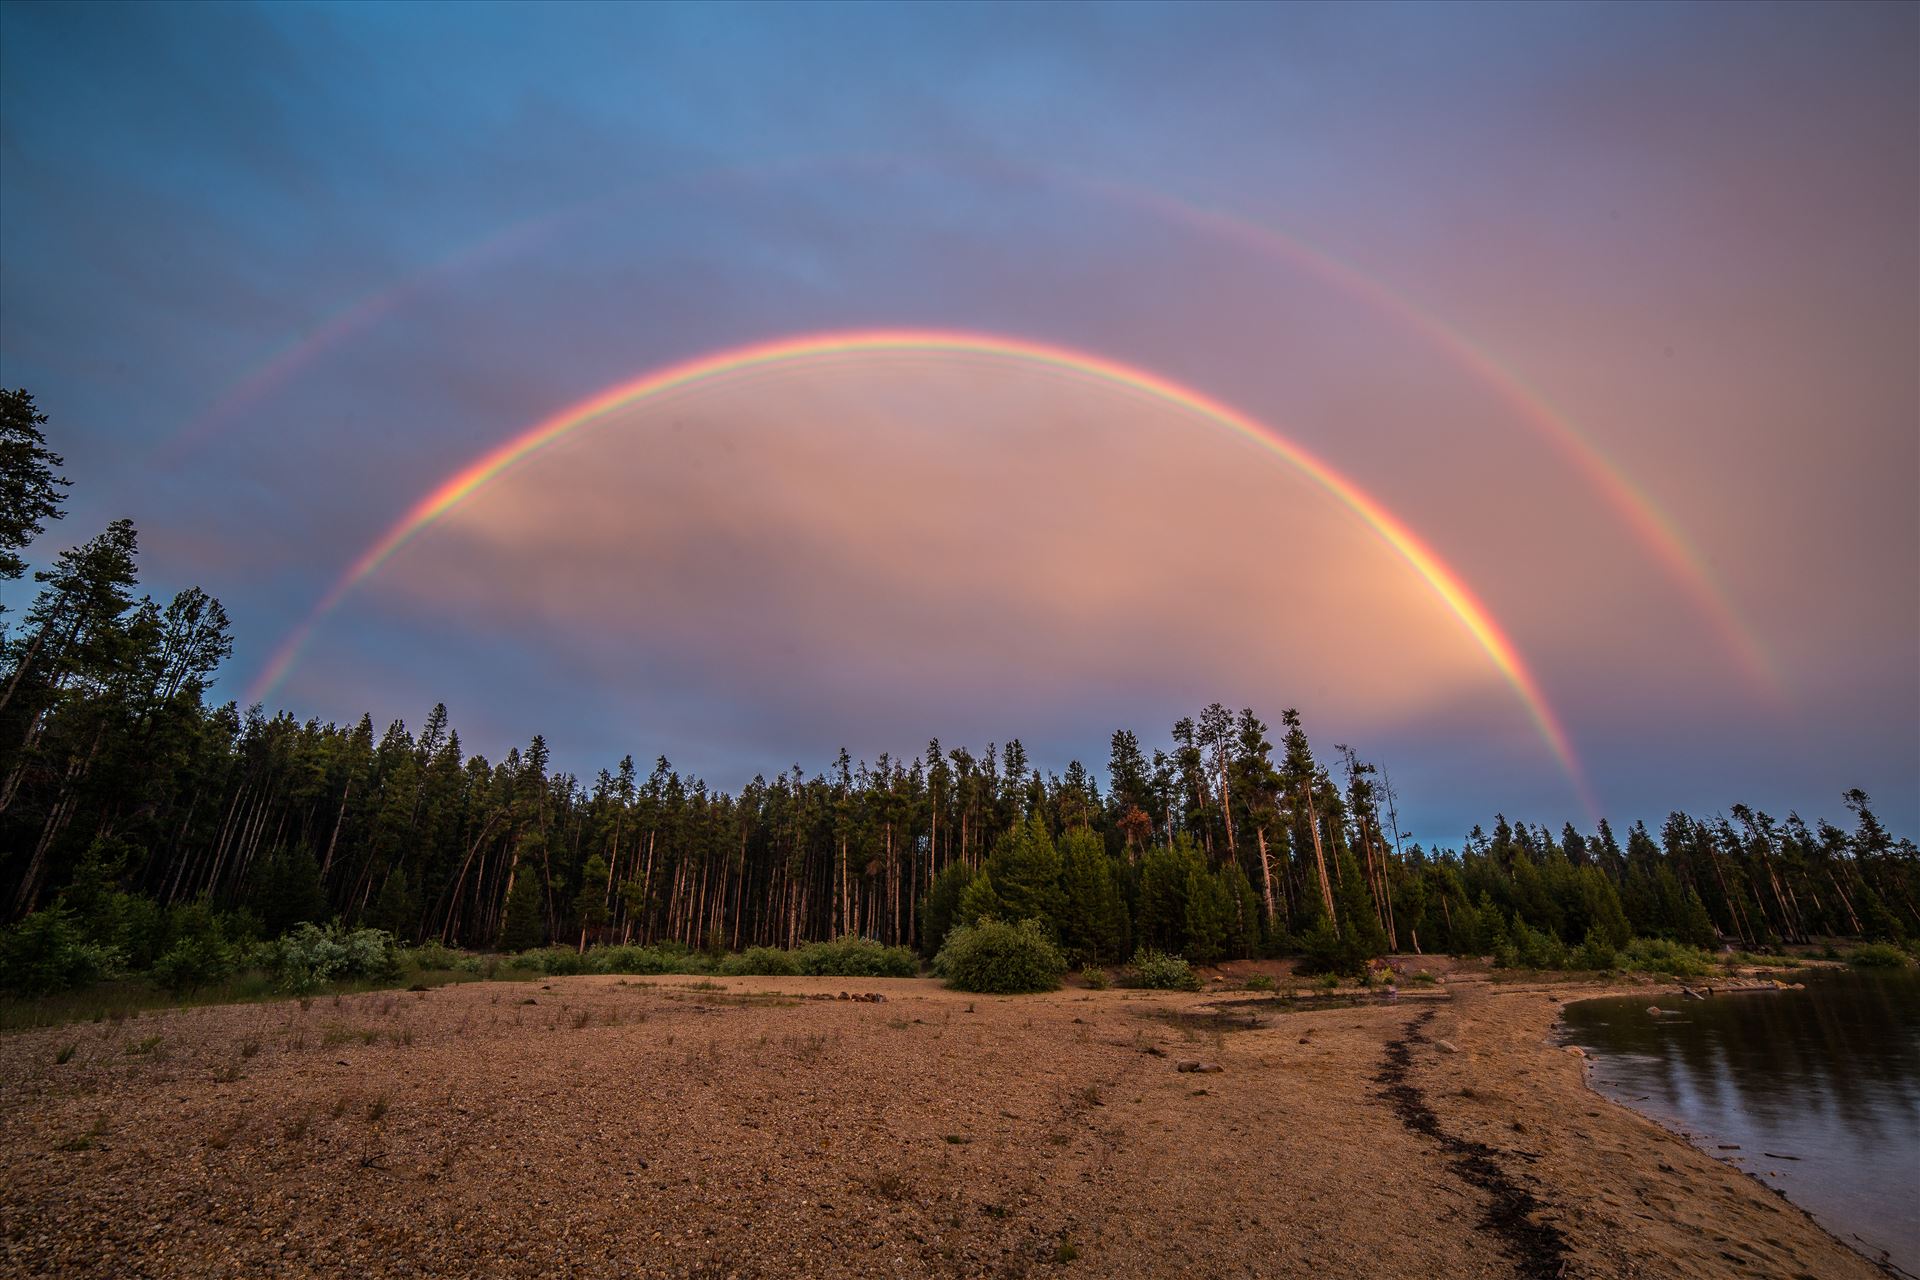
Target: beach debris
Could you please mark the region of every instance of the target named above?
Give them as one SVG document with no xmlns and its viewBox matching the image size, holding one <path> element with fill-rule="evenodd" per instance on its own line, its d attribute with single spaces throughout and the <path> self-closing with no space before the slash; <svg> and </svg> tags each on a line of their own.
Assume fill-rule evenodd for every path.
<svg viewBox="0 0 1920 1280">
<path fill-rule="evenodd" d="M 1453 1054 L 1458 1052 L 1458 1047 L 1446 1040 L 1442 1039 L 1433 1040 L 1434 1048 L 1443 1053 Z"/>
<path fill-rule="evenodd" d="M 1195 1073 L 1210 1074 L 1223 1072 L 1224 1068 L 1220 1064 L 1196 1060 L 1184 1060 L 1176 1063 L 1176 1071 L 1183 1073 Z"/>
<path fill-rule="evenodd" d="M 1703 1000 L 1706 998 L 1698 992 L 1682 984 L 1680 989 L 1684 998 L 1694 1000 Z"/>
<path fill-rule="evenodd" d="M 1651 1016 L 1657 1018 L 1661 1016 L 1663 1012 L 1658 1005 L 1649 1005 L 1646 1012 Z"/>
<path fill-rule="evenodd" d="M 1802 1157 L 1780 1153 L 1766 1152 L 1762 1153 L 1769 1158 L 1792 1161 L 1801 1161 Z"/>
<path fill-rule="evenodd" d="M 1723 1150 L 1742 1150 L 1740 1144 L 1724 1144 L 1718 1144 L 1718 1149 Z"/>
<path fill-rule="evenodd" d="M 1583 1058 L 1587 1056 L 1585 1051 L 1581 1046 L 1575 1045 L 1566 1045 L 1564 1051 L 1574 1056 Z"/>
</svg>

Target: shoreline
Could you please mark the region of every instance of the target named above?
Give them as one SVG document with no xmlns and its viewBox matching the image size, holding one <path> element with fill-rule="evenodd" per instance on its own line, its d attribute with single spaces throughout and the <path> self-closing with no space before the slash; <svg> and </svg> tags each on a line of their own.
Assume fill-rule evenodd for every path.
<svg viewBox="0 0 1920 1280">
<path fill-rule="evenodd" d="M 1587 1084 L 1585 1060 L 1554 1042 L 1567 1001 L 1672 987 L 1489 981 L 1464 974 L 1414 998 L 1286 1009 L 1261 992 L 1064 991 L 1011 998 L 968 996 L 925 979 L 561 978 L 185 1010 L 0 1036 L 0 1274 L 224 1275 L 759 1276 L 1533 1276 L 1710 1277 L 1728 1274 L 1883 1276 L 1803 1210 Z M 1218 1074 L 1179 1071 L 1193 1059 L 1220 1065 Z"/>
<path fill-rule="evenodd" d="M 1765 1181 L 1759 1171 L 1700 1145 L 1698 1139 L 1712 1135 L 1697 1134 L 1669 1125 L 1653 1114 L 1639 1110 L 1630 1103 L 1612 1097 L 1592 1080 L 1598 1063 L 1594 1054 L 1572 1043 L 1564 1018 L 1564 1010 L 1575 1003 L 1631 996 L 1679 993 L 1684 997 L 1691 988 L 1677 980 L 1663 985 L 1600 990 L 1563 1003 L 1553 1029 L 1567 1047 L 1580 1049 L 1583 1084 L 1593 1096 L 1680 1141 L 1727 1170 L 1737 1173 L 1752 1185 L 1792 1206 L 1834 1243 L 1881 1274 L 1912 1279 L 1913 1274 L 1887 1259 L 1875 1258 L 1865 1250 L 1863 1241 L 1848 1240 L 1795 1198 L 1784 1188 Z M 1782 981 L 1778 974 L 1763 969 L 1746 975 L 1771 979 L 1770 983 L 1738 987 L 1701 987 L 1713 998 L 1742 994 L 1804 989 L 1804 983 Z M 1845 966 L 1834 964 L 1819 967 L 1841 969 Z"/>
</svg>

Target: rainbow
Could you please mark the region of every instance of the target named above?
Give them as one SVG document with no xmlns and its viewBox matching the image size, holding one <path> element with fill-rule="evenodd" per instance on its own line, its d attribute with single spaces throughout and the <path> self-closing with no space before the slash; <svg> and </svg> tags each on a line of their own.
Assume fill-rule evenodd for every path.
<svg viewBox="0 0 1920 1280">
<path fill-rule="evenodd" d="M 1007 165 L 1016 176 L 1043 180 L 1285 261 L 1398 321 L 1498 398 L 1526 426 L 1558 450 L 1688 594 L 1756 685 L 1777 696 L 1781 693 L 1780 674 L 1699 552 L 1652 498 L 1594 444 L 1567 415 L 1481 347 L 1413 301 L 1362 270 L 1286 232 L 1235 214 L 1093 175 L 1058 169 L 1034 171 Z M 281 347 L 223 392 L 198 419 L 155 452 L 156 465 L 171 465 L 212 436 L 216 430 L 281 387 L 317 357 L 388 314 L 435 279 L 546 237 L 582 216 L 635 196 L 764 176 L 772 165 L 708 170 L 612 196 L 600 197 L 517 222 L 331 315 Z M 787 167 L 920 165 L 917 158 L 869 155 L 803 158 Z"/>
<path fill-rule="evenodd" d="M 1133 187 L 1089 177 L 1072 179 L 1093 192 L 1208 236 L 1279 257 L 1390 316 L 1425 340 L 1495 395 L 1524 425 L 1558 449 L 1701 609 L 1754 683 L 1776 696 L 1781 692 L 1779 672 L 1699 552 L 1652 498 L 1590 440 L 1572 420 L 1514 372 L 1462 334 L 1372 276 L 1284 232 L 1246 218 Z"/>
<path fill-rule="evenodd" d="M 662 368 L 607 389 L 527 429 L 462 468 L 417 502 L 347 569 L 307 615 L 282 641 L 248 694 L 249 702 L 264 701 L 285 678 L 318 625 L 354 588 L 431 525 L 499 476 L 558 440 L 620 408 L 656 396 L 795 361 L 883 353 L 936 353 L 1017 360 L 1127 391 L 1209 420 L 1255 443 L 1307 476 L 1364 522 L 1421 577 L 1461 623 L 1515 691 L 1539 733 L 1590 809 L 1594 806 L 1567 735 L 1516 648 L 1462 580 L 1417 535 L 1356 484 L 1293 441 L 1252 418 L 1200 392 L 1140 368 L 1058 346 L 1004 336 L 948 331 L 886 329 L 799 335 L 711 353 Z"/>
</svg>

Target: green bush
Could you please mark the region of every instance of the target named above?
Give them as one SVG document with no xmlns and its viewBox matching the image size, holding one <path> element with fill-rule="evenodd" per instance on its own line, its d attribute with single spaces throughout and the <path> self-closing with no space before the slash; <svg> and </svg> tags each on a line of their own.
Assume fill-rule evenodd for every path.
<svg viewBox="0 0 1920 1280">
<path fill-rule="evenodd" d="M 430 940 L 402 952 L 400 958 L 403 964 L 418 971 L 477 971 L 477 959 L 447 946 L 437 940 Z M 474 961 L 474 968 L 468 969 L 469 961 Z"/>
<path fill-rule="evenodd" d="M 399 953 L 392 935 L 383 930 L 365 929 L 348 932 L 337 923 L 324 930 L 306 922 L 288 933 L 270 950 L 270 966 L 283 989 L 296 994 L 309 994 L 334 981 L 393 977 L 399 970 Z"/>
<path fill-rule="evenodd" d="M 1199 977 L 1183 957 L 1166 953 L 1152 948 L 1142 948 L 1135 953 L 1132 962 L 1135 986 L 1152 989 L 1198 991 L 1202 985 Z"/>
<path fill-rule="evenodd" d="M 1105 969 L 1097 966 L 1089 965 L 1082 968 L 1081 973 L 1082 980 L 1089 989 L 1098 990 L 1106 990 L 1110 985 L 1110 977 Z"/>
<path fill-rule="evenodd" d="M 1604 934 L 1597 928 L 1590 928 L 1581 946 L 1574 951 L 1569 959 L 1569 964 L 1576 969 L 1597 971 L 1610 970 L 1616 965 L 1617 952 Z"/>
<path fill-rule="evenodd" d="M 1674 976 L 1703 976 L 1713 971 L 1712 958 L 1701 949 L 1668 939 L 1658 938 L 1635 938 L 1616 960 L 1622 969 L 1662 973 Z"/>
<path fill-rule="evenodd" d="M 186 936 L 176 941 L 152 966 L 153 980 L 175 994 L 184 994 L 231 977 L 236 967 L 235 950 L 215 936 L 203 933 Z"/>
<path fill-rule="evenodd" d="M 1516 918 L 1509 938 L 1495 945 L 1495 967 L 1533 969 L 1565 969 L 1569 962 L 1569 953 L 1564 943 L 1550 930 L 1536 930 Z"/>
<path fill-rule="evenodd" d="M 813 943 L 801 948 L 796 958 L 801 972 L 813 976 L 868 977 L 916 977 L 919 971 L 918 963 L 910 950 L 904 947 L 887 947 L 872 939 L 849 935 L 827 942 Z"/>
<path fill-rule="evenodd" d="M 664 942 L 648 946 L 632 945 L 617 945 L 593 948 L 588 953 L 588 963 L 592 972 L 607 974 L 646 975 L 686 974 L 701 975 L 713 972 L 713 965 L 705 956 L 689 951 L 684 945 Z"/>
<path fill-rule="evenodd" d="M 40 995 L 68 989 L 116 974 L 120 964 L 120 954 L 111 947 L 89 944 L 68 911 L 58 906 L 35 911 L 11 928 L 0 933 L 0 988 L 28 995 Z"/>
<path fill-rule="evenodd" d="M 935 971 L 955 989 L 998 994 L 1013 994 L 1057 989 L 1067 966 L 1041 920 L 1030 918 L 1014 924 L 986 916 L 974 924 L 951 929 L 935 963 Z"/>
<path fill-rule="evenodd" d="M 1244 990 L 1270 992 L 1275 989 L 1275 983 L 1273 977 L 1263 974 L 1254 974 L 1243 983 Z"/>
<path fill-rule="evenodd" d="M 1856 967 L 1871 968 L 1904 968 L 1911 963 L 1909 957 L 1897 947 L 1884 943 L 1872 943 L 1855 948 L 1847 957 L 1848 963 Z"/>
<path fill-rule="evenodd" d="M 589 958 L 575 948 L 562 946 L 552 946 L 523 951 L 516 960 L 523 967 L 533 968 L 548 976 L 574 976 L 591 972 Z"/>
<path fill-rule="evenodd" d="M 801 973 L 800 963 L 794 953 L 780 948 L 757 946 L 727 957 L 721 961 L 718 972 L 729 976 L 792 976 Z"/>
</svg>

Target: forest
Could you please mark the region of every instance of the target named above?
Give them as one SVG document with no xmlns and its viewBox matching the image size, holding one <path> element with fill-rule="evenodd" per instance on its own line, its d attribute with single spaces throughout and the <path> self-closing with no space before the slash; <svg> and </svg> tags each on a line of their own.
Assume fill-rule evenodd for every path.
<svg viewBox="0 0 1920 1280">
<path fill-rule="evenodd" d="M 1457 848 L 1427 847 L 1405 834 L 1387 772 L 1343 744 L 1316 752 L 1298 713 L 1206 706 L 1152 744 L 1130 729 L 1112 733 L 1102 778 L 1077 760 L 1058 773 L 1036 768 L 1019 740 L 854 760 L 844 748 L 824 770 L 793 765 L 728 792 L 676 770 L 664 753 L 643 768 L 629 755 L 587 780 L 553 768 L 543 736 L 492 760 L 466 749 L 443 704 L 417 722 L 329 724 L 207 698 L 233 647 L 225 608 L 197 586 L 160 600 L 140 591 L 135 527 L 119 519 L 35 571 L 32 604 L 0 616 L 0 911 L 18 951 L 23 931 L 66 929 L 109 968 L 143 973 L 182 948 L 276 937 L 305 922 L 335 922 L 473 950 L 667 942 L 730 951 L 859 936 L 933 955 L 952 927 L 986 917 L 1040 921 L 1072 963 L 1115 964 L 1145 946 L 1200 962 L 1298 954 L 1319 967 L 1352 971 L 1387 951 L 1494 955 L 1514 964 L 1604 967 L 1636 937 L 1755 950 L 1834 937 L 1902 942 L 1920 934 L 1920 851 L 1886 831 L 1859 790 L 1846 794 L 1847 827 L 1733 805 L 1726 815 L 1671 814 L 1657 827 L 1550 828 L 1495 816 Z M 63 515 L 67 483 L 31 395 L 0 391 L 0 581 L 25 577 L 24 551 Z"/>
</svg>

